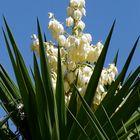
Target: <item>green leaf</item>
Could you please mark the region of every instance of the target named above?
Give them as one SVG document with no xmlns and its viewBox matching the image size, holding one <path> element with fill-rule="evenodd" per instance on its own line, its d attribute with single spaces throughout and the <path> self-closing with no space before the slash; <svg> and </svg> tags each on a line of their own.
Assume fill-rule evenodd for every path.
<svg viewBox="0 0 140 140">
<path fill-rule="evenodd" d="M 118 50 L 113 61 L 113 62 L 115 65 L 116 66 L 118 58 L 119 50 Z"/>
<path fill-rule="evenodd" d="M 125 76 L 131 61 L 137 46 L 139 41 L 140 36 L 139 36 L 134 44 L 134 45 L 128 57 L 124 66 L 122 70 L 122 75 L 124 75 L 121 81 L 121 83 L 123 83 Z"/>
<path fill-rule="evenodd" d="M 78 85 L 77 84 L 78 79 L 78 75 L 77 73 L 76 80 L 74 82 L 73 88 L 72 86 L 72 93 L 69 103 L 68 107 L 72 114 L 76 117 L 77 111 L 77 98 L 76 87 L 74 85 Z M 68 132 L 69 134 L 72 125 L 74 121 L 72 117 L 68 111 L 67 112 L 67 121 L 68 119 L 67 124 Z"/>
<path fill-rule="evenodd" d="M 83 135 L 85 140 L 90 140 L 89 136 L 87 134 L 80 124 L 70 110 L 67 108 L 68 111 L 74 120 L 76 124 L 77 124 Z M 68 139 L 69 140 L 69 136 Z"/>
<path fill-rule="evenodd" d="M 3 65 L 0 65 L 1 69 L 0 72 L 0 76 L 2 80 L 8 89 L 11 94 L 15 100 L 20 100 L 21 98 L 21 96 L 19 90 L 14 82 L 13 80 L 12 82 L 12 80 L 2 66 Z"/>
<path fill-rule="evenodd" d="M 138 127 L 136 121 L 135 123 L 136 130 L 138 137 L 139 140 L 140 138 L 140 131 Z"/>
<path fill-rule="evenodd" d="M 47 42 L 47 39 L 45 33 L 44 34 L 44 41 Z"/>
<path fill-rule="evenodd" d="M 86 113 L 91 123 L 91 125 L 95 133 L 96 134 L 98 139 L 101 140 L 106 140 L 106 137 L 108 140 L 108 138 L 102 127 L 99 122 L 95 115 L 88 104 L 87 104 L 85 100 L 81 95 L 78 90 L 77 88 L 77 92 L 80 98 L 80 99 L 82 102 L 84 110 Z"/>
<path fill-rule="evenodd" d="M 102 106 L 103 110 L 105 115 L 107 119 L 107 121 L 109 125 L 110 130 L 109 133 L 107 133 L 111 140 L 112 139 L 118 140 L 118 137 L 114 127 L 105 109 L 103 105 Z M 106 133 L 106 130 L 105 131 Z"/>
<path fill-rule="evenodd" d="M 138 111 L 124 124 L 124 126 L 126 129 L 130 127 L 128 126 L 130 126 L 136 122 L 136 121 L 140 119 L 140 112 Z M 118 130 L 117 135 L 120 135 L 121 133 L 125 133 L 124 130 L 124 128 L 122 126 L 120 130 L 119 128 L 119 132 Z"/>
<path fill-rule="evenodd" d="M 108 108 L 109 106 L 108 112 L 109 116 L 112 114 L 121 103 L 123 100 L 128 94 L 131 89 L 132 84 L 133 84 L 136 79 L 136 78 L 140 72 L 140 67 L 138 67 L 135 71 L 128 79 L 122 87 L 118 92 L 116 96 L 113 96 L 110 102 L 106 108 Z"/>
<path fill-rule="evenodd" d="M 60 139 L 65 139 L 63 140 L 67 139 L 64 137 L 66 137 L 65 133 L 66 135 L 65 129 L 66 131 L 66 116 L 65 101 L 64 89 L 63 78 L 62 74 L 61 59 L 60 52 L 60 48 L 58 45 L 58 56 L 57 71 L 57 76 L 56 91 L 56 101 L 58 114 L 59 124 L 60 135 Z"/>
<path fill-rule="evenodd" d="M 48 60 L 46 56 L 45 50 L 44 49 L 44 45 L 43 41 L 40 27 L 39 21 L 37 18 L 38 37 L 39 39 L 40 56 L 40 61 L 41 69 L 42 79 L 45 91 L 46 95 L 45 93 L 46 100 L 48 103 L 48 110 L 49 108 L 48 114 L 49 112 L 48 117 L 50 118 L 51 122 L 51 127 L 53 126 L 54 120 L 54 94 L 52 84 L 50 74 L 51 76 L 50 71 L 48 64 Z M 50 131 L 52 131 L 51 129 Z"/>
<path fill-rule="evenodd" d="M 112 99 L 115 98 L 115 93 L 118 88 L 118 86 L 121 82 L 122 85 L 124 79 L 130 63 L 133 55 L 138 43 L 139 39 L 139 36 L 134 45 L 134 46 L 131 51 L 122 70 L 121 72 L 115 81 L 110 87 L 107 93 L 107 94 L 103 100 L 102 103 L 106 110 L 110 118 L 110 116 L 111 116 L 113 112 L 111 110 L 110 112 L 110 108 L 114 103 L 113 101 L 113 104 L 109 102 L 112 102 Z M 98 118 L 100 121 L 102 125 L 106 122 L 106 117 L 103 117 L 103 111 L 101 106 L 99 106 L 95 113 Z"/>
<path fill-rule="evenodd" d="M 19 87 L 23 101 L 23 102 L 25 109 L 25 113 L 26 113 L 28 117 L 27 116 L 28 123 L 24 123 L 30 126 L 30 131 L 32 136 L 31 136 L 34 140 L 39 138 L 39 132 L 37 133 L 36 134 L 37 130 L 38 124 L 39 126 L 35 113 L 36 115 L 36 106 L 35 94 L 33 84 L 32 82 L 29 74 L 23 59 L 20 53 L 20 52 L 17 47 L 16 43 L 5 19 L 4 17 L 4 20 L 7 31 L 12 47 L 13 51 L 14 51 L 14 55 L 13 57 L 12 53 L 10 49 L 10 45 L 9 47 L 8 41 L 4 32 L 5 39 L 7 43 L 7 47 L 9 51 L 9 55 L 11 56 L 11 61 L 12 61 L 15 72 L 15 73 Z M 25 126 L 24 130 L 26 131 L 26 130 L 28 126 Z M 14 56 L 15 56 L 16 63 L 15 61 L 14 61 Z M 33 113 L 30 113 L 31 112 Z"/>
<path fill-rule="evenodd" d="M 115 24 L 115 20 L 112 26 L 108 36 L 105 43 L 102 51 L 101 54 L 98 59 L 97 63 L 95 67 L 92 75 L 88 85 L 87 88 L 86 92 L 84 97 L 88 104 L 91 105 L 93 98 L 95 94 L 98 83 L 101 73 L 105 60 L 107 53 L 107 49 L 108 51 L 109 46 L 113 31 Z"/>
<path fill-rule="evenodd" d="M 29 104 L 28 99 L 28 92 L 24 89 L 26 89 L 21 78 L 21 74 L 20 74 L 18 69 L 17 64 L 10 48 L 10 46 L 8 42 L 8 40 L 4 31 L 3 29 L 3 32 L 7 48 L 11 61 L 14 71 L 16 78 L 20 91 L 22 98 L 25 108 L 26 112 L 28 112 L 28 102 Z M 8 29 L 7 29 L 10 33 L 9 28 L 9 27 L 7 27 L 8 26 L 7 23 L 6 24 L 7 26 L 6 26 Z M 25 94 L 22 94 L 23 93 Z"/>
<path fill-rule="evenodd" d="M 29 74 L 27 69 L 23 58 L 17 46 L 12 34 L 9 27 L 8 26 L 8 25 L 5 18 L 4 19 L 4 20 L 7 31 L 10 41 L 12 45 L 12 47 L 14 51 L 15 56 L 17 64 L 17 68 L 19 65 L 21 69 L 23 74 L 26 81 L 27 82 L 31 85 L 28 87 L 31 87 L 33 91 L 33 85 Z M 7 48 L 9 46 L 8 44 Z"/>
<path fill-rule="evenodd" d="M 117 131 L 121 128 L 122 124 L 121 121 L 122 123 L 122 119 L 124 123 L 126 123 L 132 115 L 138 108 L 140 104 L 139 95 L 139 90 L 137 86 L 132 90 L 131 91 L 128 96 L 127 99 L 119 110 L 113 115 L 111 119 L 112 123 L 115 128 L 116 132 Z M 140 85 L 140 80 L 139 83 Z M 106 127 L 107 129 L 107 126 Z"/>
<path fill-rule="evenodd" d="M 43 140 L 45 140 L 46 137 L 51 138 L 51 133 L 50 129 L 52 128 L 48 128 L 51 126 L 50 121 L 49 122 L 47 118 L 46 120 L 45 114 L 49 113 L 48 112 L 48 102 L 46 100 L 45 94 L 46 95 L 45 91 L 41 77 L 38 65 L 35 54 L 33 55 L 34 65 L 35 82 L 36 98 L 37 108 L 38 114 L 36 114 L 38 117 L 39 122 L 40 126 L 41 133 L 42 139 Z"/>
<path fill-rule="evenodd" d="M 0 140 L 19 140 L 16 134 L 14 134 L 9 128 L 8 130 L 4 128 L 2 129 L 0 129 Z"/>
<path fill-rule="evenodd" d="M 15 125 L 15 126 L 20 127 L 20 119 L 18 115 L 16 114 L 18 114 L 17 107 L 16 108 L 17 103 L 15 101 L 7 88 L 3 82 L 3 81 L 0 80 L 0 92 L 1 90 L 0 95 L 0 100 L 1 100 L 3 104 L 2 105 L 3 109 L 8 113 L 6 114 L 11 114 L 9 113 L 13 112 L 11 116 L 11 118 L 13 122 Z"/>
<path fill-rule="evenodd" d="M 132 131 L 132 129 L 130 130 L 119 138 L 119 140 L 125 140 L 129 135 Z"/>
</svg>

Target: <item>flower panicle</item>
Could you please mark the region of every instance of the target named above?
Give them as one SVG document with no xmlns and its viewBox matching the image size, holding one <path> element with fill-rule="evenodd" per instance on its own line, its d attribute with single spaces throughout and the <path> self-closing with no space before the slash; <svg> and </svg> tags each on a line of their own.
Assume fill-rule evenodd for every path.
<svg viewBox="0 0 140 140">
<path fill-rule="evenodd" d="M 67 105 L 68 104 L 71 96 L 71 86 L 76 79 L 77 73 L 79 73 L 77 84 L 77 87 L 80 93 L 84 96 L 85 92 L 91 76 L 94 70 L 94 68 L 104 46 L 100 41 L 97 44 L 93 45 L 92 42 L 92 35 L 88 33 L 83 32 L 85 28 L 85 24 L 82 20 L 82 16 L 86 16 L 85 4 L 85 0 L 70 0 L 69 5 L 67 8 L 67 13 L 68 17 L 67 17 L 65 22 L 67 27 L 72 29 L 72 30 L 71 34 L 68 34 L 65 30 L 63 24 L 56 19 L 54 14 L 50 12 L 48 14 L 50 20 L 48 24 L 48 28 L 52 34 L 52 38 L 55 39 L 59 46 L 61 46 L 60 50 L 61 52 L 61 56 L 62 72 L 64 80 L 65 101 Z M 105 86 L 110 85 L 114 80 L 115 82 L 115 78 L 118 73 L 117 67 L 113 64 L 110 64 L 108 67 L 103 69 L 101 75 L 96 92 L 95 96 L 93 100 L 93 105 L 95 109 L 101 102 L 107 93 Z M 48 58 L 51 71 L 51 76 L 53 84 L 54 90 L 56 86 L 57 74 L 57 57 L 58 49 L 55 43 L 45 42 L 44 41 L 45 50 L 46 48 L 46 53 Z M 32 46 L 32 50 L 37 52 L 39 55 L 39 42 L 37 37 L 34 33 L 32 36 L 33 41 Z"/>
</svg>

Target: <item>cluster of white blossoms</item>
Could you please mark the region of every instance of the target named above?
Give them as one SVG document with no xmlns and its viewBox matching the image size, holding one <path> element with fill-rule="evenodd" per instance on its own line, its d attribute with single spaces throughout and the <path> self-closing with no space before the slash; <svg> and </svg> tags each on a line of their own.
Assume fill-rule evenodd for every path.
<svg viewBox="0 0 140 140">
<path fill-rule="evenodd" d="M 49 16 L 50 20 L 48 25 L 48 29 L 51 31 L 53 39 L 57 41 L 58 45 L 62 47 L 60 49 L 61 53 L 62 67 L 62 71 L 64 79 L 64 83 L 65 97 L 66 104 L 68 104 L 71 96 L 72 88 L 73 84 L 76 79 L 77 73 L 78 75 L 77 87 L 83 96 L 85 92 L 91 76 L 94 70 L 94 68 L 104 46 L 101 42 L 96 43 L 95 45 L 91 44 L 92 40 L 92 36 L 88 33 L 84 33 L 83 31 L 85 27 L 85 23 L 82 20 L 82 16 L 86 16 L 85 4 L 85 0 L 70 0 L 69 6 L 67 8 L 67 12 L 68 18 L 66 18 L 66 26 L 70 28 L 71 28 L 72 33 L 68 34 L 64 29 L 63 25 L 55 18 L 53 13 L 49 13 Z M 101 75 L 93 102 L 93 108 L 96 108 L 100 103 L 106 94 L 107 93 L 105 87 L 106 85 L 110 85 L 115 79 L 115 77 L 118 73 L 116 66 L 114 64 L 110 64 L 108 67 L 103 69 Z M 51 42 L 44 42 L 45 49 L 47 54 L 51 71 L 51 76 L 54 89 L 54 91 L 56 86 L 57 72 L 57 57 L 58 49 L 56 44 Z M 39 44 L 38 39 L 35 34 L 31 37 L 33 38 L 32 49 L 38 53 L 39 55 Z"/>
</svg>

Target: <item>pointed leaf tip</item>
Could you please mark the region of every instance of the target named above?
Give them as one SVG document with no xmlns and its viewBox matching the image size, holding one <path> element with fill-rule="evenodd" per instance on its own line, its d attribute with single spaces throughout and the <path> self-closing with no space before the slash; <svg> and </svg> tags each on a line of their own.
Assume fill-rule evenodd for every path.
<svg viewBox="0 0 140 140">
<path fill-rule="evenodd" d="M 3 18 L 6 28 L 9 28 L 5 17 L 4 15 Z"/>
<path fill-rule="evenodd" d="M 3 19 L 5 23 L 6 21 L 6 19 L 4 15 L 3 14 Z"/>
<path fill-rule="evenodd" d="M 113 29 L 116 23 L 116 18 L 113 22 L 112 26 L 112 30 Z"/>
<path fill-rule="evenodd" d="M 140 38 L 140 34 L 137 39 L 135 44 L 138 44 Z"/>
<path fill-rule="evenodd" d="M 115 19 L 112 26 L 111 31 L 113 32 L 116 22 L 116 19 Z"/>
<path fill-rule="evenodd" d="M 113 62 L 115 65 L 116 67 L 117 64 L 119 52 L 119 48 L 114 58 Z"/>
<path fill-rule="evenodd" d="M 37 26 L 40 27 L 40 25 L 38 17 L 37 18 Z"/>
</svg>

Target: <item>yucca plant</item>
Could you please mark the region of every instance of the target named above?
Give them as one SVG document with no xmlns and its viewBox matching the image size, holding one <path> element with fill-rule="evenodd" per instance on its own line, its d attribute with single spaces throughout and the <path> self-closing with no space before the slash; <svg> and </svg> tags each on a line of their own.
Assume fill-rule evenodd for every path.
<svg viewBox="0 0 140 140">
<path fill-rule="evenodd" d="M 53 14 L 49 13 L 50 17 L 52 18 L 50 22 L 49 27 L 52 32 L 54 38 L 58 41 L 58 45 L 54 47 L 58 50 L 57 54 L 56 79 L 56 86 L 54 86 L 53 75 L 52 74 L 53 70 L 48 55 L 46 45 L 47 43 L 45 35 L 43 40 L 39 20 L 37 22 L 38 38 L 34 35 L 37 42 L 34 42 L 33 46 L 33 50 L 38 52 L 39 58 L 33 51 L 33 68 L 28 70 L 8 25 L 4 17 L 6 32 L 3 28 L 3 32 L 7 48 L 11 61 L 16 79 L 14 82 L 1 64 L 0 66 L 0 99 L 3 107 L 7 114 L 7 115 L 4 119 L 0 120 L 0 140 L 17 140 L 21 139 L 26 140 L 84 140 L 115 140 L 136 139 L 140 139 L 140 113 L 139 109 L 140 103 L 140 78 L 139 80 L 140 67 L 139 67 L 128 75 L 126 75 L 130 63 L 138 43 L 139 37 L 136 41 L 120 73 L 110 84 L 105 84 L 103 87 L 106 93 L 104 97 L 95 105 L 97 96 L 97 92 L 101 78 L 101 73 L 104 68 L 104 64 L 115 24 L 115 20 L 112 26 L 99 56 L 95 63 L 91 63 L 88 61 L 82 63 L 82 67 L 86 65 L 94 70 L 87 85 L 83 95 L 79 87 L 80 69 L 76 74 L 67 91 L 63 69 L 63 65 L 67 62 L 63 60 L 62 52 L 68 49 L 66 48 L 63 49 L 64 36 L 62 36 L 57 39 L 57 34 L 53 29 L 51 25 L 54 21 L 60 25 L 55 19 Z M 75 14 L 74 18 L 69 17 L 66 21 L 68 26 L 73 22 L 72 31 L 73 36 L 79 35 L 78 38 L 82 37 L 83 23 L 77 28 L 76 27 L 78 23 L 81 19 Z M 11 119 L 18 131 L 13 132 L 7 122 Z M 114 67 L 117 65 L 118 51 L 113 61 Z M 71 0 L 69 8 L 73 6 L 73 1 Z M 81 67 L 81 63 L 77 63 L 78 67 Z M 70 100 L 67 99 L 70 93 Z M 68 60 L 68 53 L 66 57 Z M 78 10 L 77 6 L 75 10 Z"/>
</svg>

